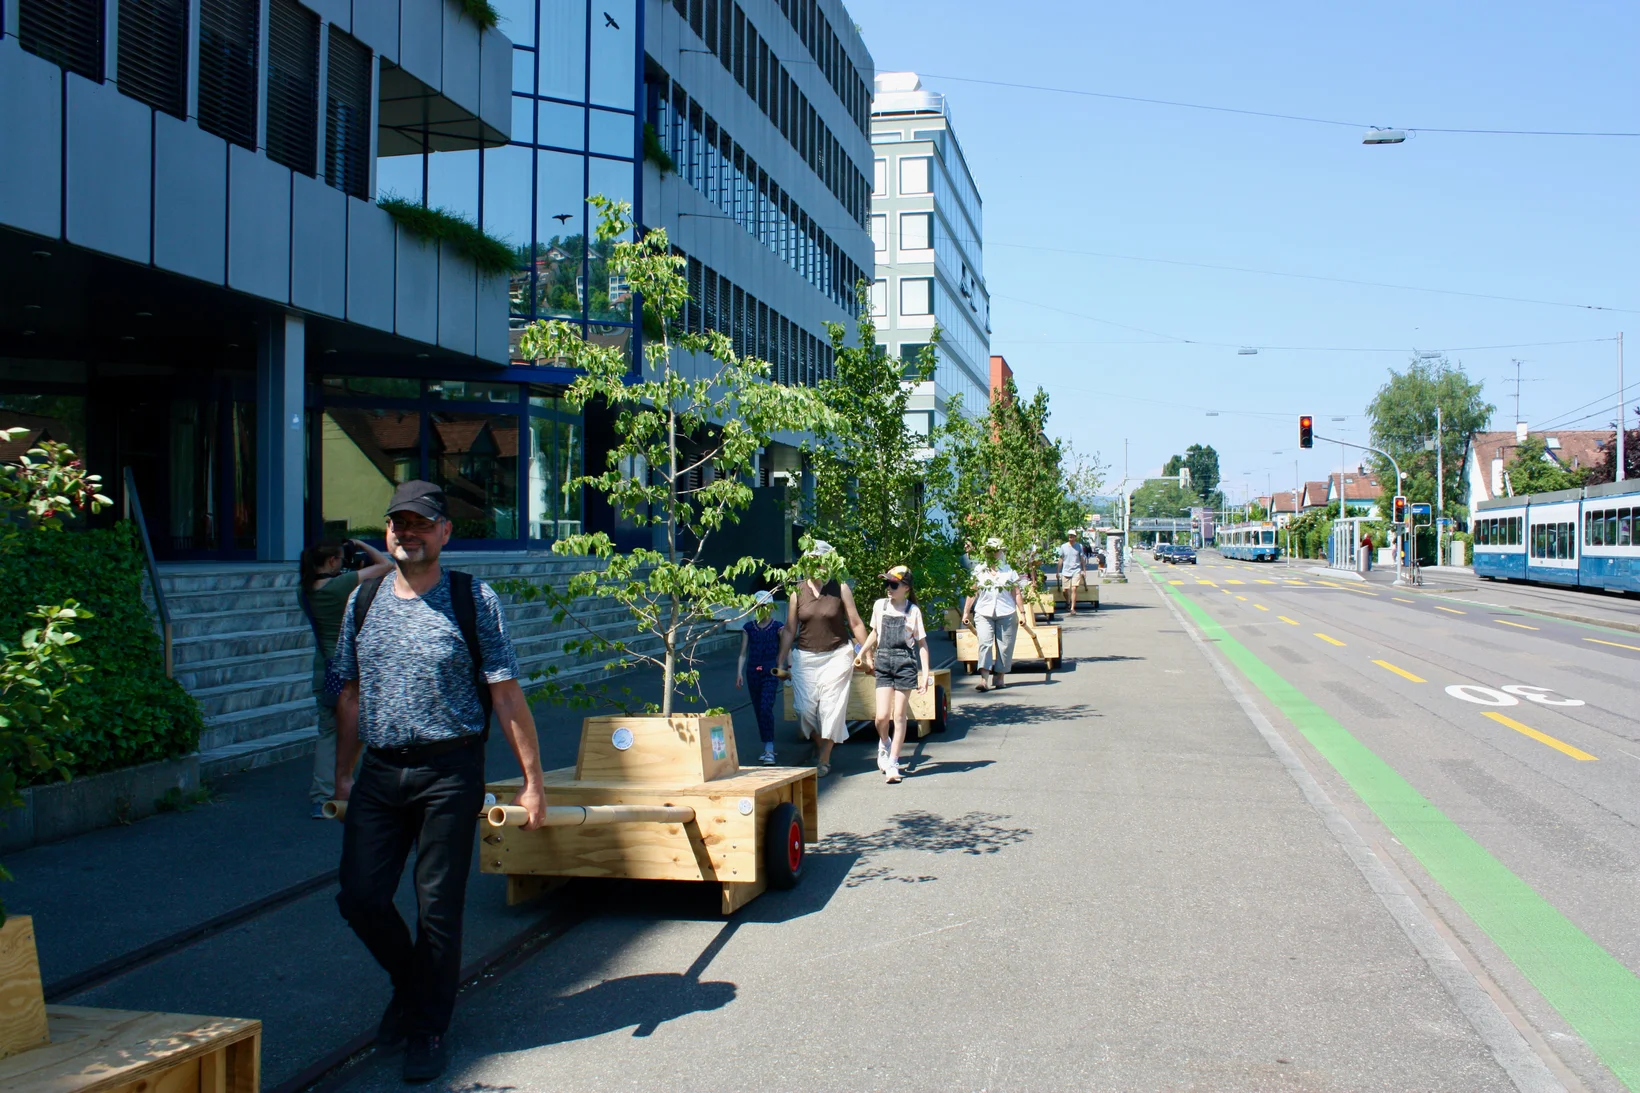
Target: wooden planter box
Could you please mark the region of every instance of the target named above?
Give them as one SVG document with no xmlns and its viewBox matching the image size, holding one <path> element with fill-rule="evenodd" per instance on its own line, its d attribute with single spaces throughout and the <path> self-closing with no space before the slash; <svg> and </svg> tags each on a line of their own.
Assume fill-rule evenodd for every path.
<svg viewBox="0 0 1640 1093">
<path fill-rule="evenodd" d="M 1021 624 L 1016 630 L 1013 652 L 1014 671 L 1019 671 L 1021 662 L 1041 662 L 1045 671 L 1050 672 L 1058 668 L 1061 660 L 1061 628 L 1055 625 Z M 978 670 L 979 646 L 976 631 L 965 628 L 957 632 L 957 657 L 969 674 Z"/>
<path fill-rule="evenodd" d="M 692 807 L 693 821 L 546 827 L 531 831 L 482 825 L 481 872 L 508 875 L 510 903 L 539 892 L 544 878 L 589 877 L 705 882 L 722 886 L 722 913 L 729 914 L 768 888 L 769 878 L 765 856 L 770 815 L 789 802 L 801 818 L 804 843 L 818 840 L 816 770 L 812 768 L 740 767 L 729 716 L 603 716 L 584 719 L 577 766 L 545 772 L 545 793 L 548 806 L 651 805 Z M 518 778 L 492 782 L 487 788 L 502 803 L 511 803 L 522 784 Z"/>
<path fill-rule="evenodd" d="M 260 1021 L 69 1006 L 44 1006 L 30 918 L 18 915 L 0 927 L 0 1089 L 10 1093 L 258 1093 L 260 1081 Z"/>
<path fill-rule="evenodd" d="M 951 706 L 951 673 L 949 669 L 932 669 L 933 682 L 926 693 L 910 692 L 907 738 L 920 739 L 932 733 L 945 731 L 947 716 Z M 852 678 L 847 713 L 849 720 L 875 720 L 875 679 L 872 673 L 857 671 Z M 782 688 L 783 716 L 786 721 L 797 721 L 793 691 L 789 683 Z"/>
</svg>

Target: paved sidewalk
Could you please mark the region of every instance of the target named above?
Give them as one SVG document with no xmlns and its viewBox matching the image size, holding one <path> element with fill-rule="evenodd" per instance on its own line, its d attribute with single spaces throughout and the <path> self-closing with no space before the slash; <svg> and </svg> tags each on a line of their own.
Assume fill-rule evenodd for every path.
<svg viewBox="0 0 1640 1093">
<path fill-rule="evenodd" d="M 386 980 L 341 920 L 330 880 L 339 856 L 341 825 L 308 818 L 310 758 L 226 777 L 212 786 L 215 799 L 209 804 L 9 855 L 5 862 L 18 879 L 4 887 L 10 912 L 34 915 L 42 971 L 52 1002 L 259 1018 L 264 1022 L 263 1087 L 271 1090 L 314 1061 L 372 1027 L 387 998 Z M 566 903 L 557 895 L 508 909 L 503 879 L 476 874 L 476 860 L 467 905 L 464 953 L 469 963 L 520 934 Z M 280 904 L 90 988 L 51 991 L 112 961 L 273 897 Z M 749 764 L 760 749 L 754 716 L 733 684 L 735 647 L 712 657 L 703 673 L 708 698 L 732 709 L 739 752 Z M 534 708 L 547 769 L 575 764 L 582 712 L 538 703 Z M 518 770 L 502 733 L 493 733 L 487 754 L 491 778 L 513 776 Z M 795 725 L 776 723 L 782 763 L 799 763 L 806 748 L 796 741 Z M 658 697 L 659 681 L 655 672 L 627 676 L 637 701 Z M 408 882 L 399 893 L 400 909 L 413 921 L 414 901 Z M 935 663 L 950 657 L 949 643 L 939 634 L 934 643 Z M 846 751 L 863 755 L 869 748 L 856 743 Z"/>
<path fill-rule="evenodd" d="M 726 923 L 686 889 L 649 885 L 586 886 L 578 896 L 593 913 L 561 938 L 463 1000 L 453 1032 L 457 1056 L 444 1089 L 1001 1090 L 1505 1090 L 1507 1077 L 1147 578 L 1105 588 L 1103 609 L 1068 622 L 1066 667 L 1050 679 L 1022 670 L 1003 692 L 981 697 L 963 684 L 950 733 L 922 742 L 911 777 L 885 787 L 867 749 L 846 748 L 820 808 L 822 841 L 798 890 L 765 895 Z M 396 1058 L 372 1059 L 348 1089 L 398 1089 Z"/>
</svg>

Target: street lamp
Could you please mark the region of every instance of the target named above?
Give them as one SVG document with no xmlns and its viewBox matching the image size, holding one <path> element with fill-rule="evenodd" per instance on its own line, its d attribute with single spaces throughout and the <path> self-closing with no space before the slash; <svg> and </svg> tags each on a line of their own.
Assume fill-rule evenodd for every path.
<svg viewBox="0 0 1640 1093">
<path fill-rule="evenodd" d="M 1362 143 L 1368 145 L 1397 144 L 1406 142 L 1408 133 L 1404 130 L 1387 128 L 1372 127 L 1364 135 Z"/>
</svg>

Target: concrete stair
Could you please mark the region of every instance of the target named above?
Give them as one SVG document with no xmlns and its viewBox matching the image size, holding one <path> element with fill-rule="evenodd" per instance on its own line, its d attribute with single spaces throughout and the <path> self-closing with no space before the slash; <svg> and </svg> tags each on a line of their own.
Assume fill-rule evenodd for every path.
<svg viewBox="0 0 1640 1093">
<path fill-rule="evenodd" d="M 297 567 L 287 563 L 188 563 L 161 565 L 161 578 L 172 619 L 175 677 L 199 702 L 207 724 L 200 741 L 200 774 L 206 778 L 310 755 L 317 735 L 317 708 L 311 690 L 314 634 L 296 601 Z M 585 636 L 582 621 L 605 638 L 629 638 L 635 651 L 659 651 L 658 639 L 638 639 L 625 609 L 613 600 L 583 606 L 579 620 L 554 621 L 554 609 L 542 602 L 524 603 L 503 594 L 508 627 L 520 660 L 526 691 L 538 687 L 546 680 L 529 678 L 555 665 L 559 684 L 602 681 L 610 655 L 565 654 L 564 642 Z M 510 579 L 551 580 L 561 588 L 572 574 L 584 570 L 588 562 L 545 553 L 462 553 L 447 559 L 453 567 L 469 571 L 493 585 Z M 739 635 L 714 628 L 701 647 L 705 653 L 734 645 Z"/>
</svg>

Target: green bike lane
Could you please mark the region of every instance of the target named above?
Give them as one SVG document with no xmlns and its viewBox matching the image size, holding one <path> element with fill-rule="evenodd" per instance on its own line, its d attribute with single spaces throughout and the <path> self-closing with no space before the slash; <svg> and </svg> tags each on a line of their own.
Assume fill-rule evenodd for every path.
<svg viewBox="0 0 1640 1093">
<path fill-rule="evenodd" d="M 1589 630 L 1555 628 L 1489 612 L 1436 611 L 1430 601 L 1278 569 L 1230 564 L 1151 570 L 1158 586 L 1246 681 L 1322 777 L 1426 897 L 1430 913 L 1450 926 L 1470 955 L 1538 1033 L 1534 1046 L 1554 1052 L 1566 1066 L 1561 1076 L 1591 1088 L 1640 1089 L 1640 925 L 1634 893 L 1640 729 L 1632 716 L 1633 653 L 1579 643 Z"/>
</svg>

